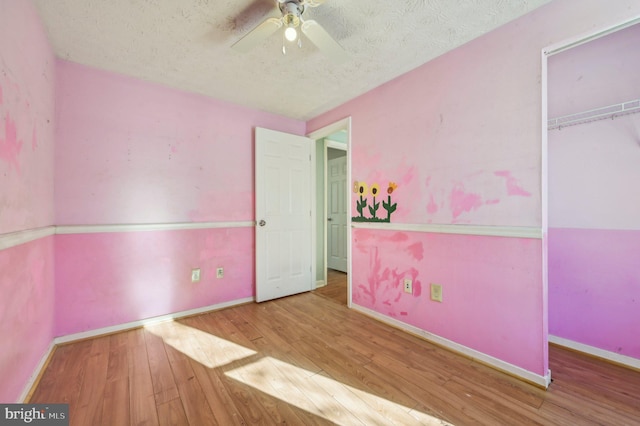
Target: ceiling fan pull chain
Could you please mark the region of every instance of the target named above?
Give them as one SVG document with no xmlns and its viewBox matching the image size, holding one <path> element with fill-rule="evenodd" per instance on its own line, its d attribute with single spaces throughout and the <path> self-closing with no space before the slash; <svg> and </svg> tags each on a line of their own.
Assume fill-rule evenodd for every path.
<svg viewBox="0 0 640 426">
<path fill-rule="evenodd" d="M 282 54 L 286 56 L 286 40 L 284 35 L 283 33 L 282 42 Z"/>
</svg>

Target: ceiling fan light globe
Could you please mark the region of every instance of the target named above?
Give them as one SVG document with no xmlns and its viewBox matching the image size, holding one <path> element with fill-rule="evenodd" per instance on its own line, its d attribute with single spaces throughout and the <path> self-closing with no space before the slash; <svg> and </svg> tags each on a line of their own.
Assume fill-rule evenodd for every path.
<svg viewBox="0 0 640 426">
<path fill-rule="evenodd" d="M 297 32 L 295 28 L 293 27 L 287 27 L 285 31 L 285 37 L 288 41 L 293 42 L 297 37 Z"/>
</svg>

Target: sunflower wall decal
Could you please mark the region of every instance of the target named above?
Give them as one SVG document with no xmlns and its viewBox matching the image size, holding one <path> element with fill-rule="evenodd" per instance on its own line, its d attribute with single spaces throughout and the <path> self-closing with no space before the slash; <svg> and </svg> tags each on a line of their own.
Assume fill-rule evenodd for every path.
<svg viewBox="0 0 640 426">
<path fill-rule="evenodd" d="M 353 187 L 353 191 L 359 198 L 356 202 L 356 209 L 359 215 L 352 217 L 352 221 L 357 222 L 371 222 L 390 223 L 391 214 L 397 209 L 397 203 L 392 203 L 391 196 L 393 192 L 397 189 L 397 184 L 393 182 L 389 182 L 387 189 L 387 200 L 382 202 L 383 209 L 386 210 L 386 217 L 378 217 L 378 211 L 381 203 L 378 200 L 383 197 L 378 183 L 374 183 L 369 187 L 366 182 L 355 181 Z M 368 204 L 368 195 L 371 194 L 371 205 Z M 369 216 L 364 215 L 369 212 Z"/>
</svg>

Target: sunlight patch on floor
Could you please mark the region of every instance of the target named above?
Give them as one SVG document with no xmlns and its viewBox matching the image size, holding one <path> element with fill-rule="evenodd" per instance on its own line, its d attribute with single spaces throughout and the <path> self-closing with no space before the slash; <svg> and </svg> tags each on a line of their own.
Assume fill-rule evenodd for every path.
<svg viewBox="0 0 640 426">
<path fill-rule="evenodd" d="M 167 321 L 167 322 L 145 325 L 145 329 L 157 336 L 162 338 L 165 343 L 188 356 L 194 360 L 210 368 L 215 368 L 223 366 L 231 362 L 243 359 L 256 354 L 256 352 L 234 343 L 198 329 L 173 321 Z"/>
<path fill-rule="evenodd" d="M 452 425 L 442 420 L 417 410 L 413 407 L 408 407 L 340 382 L 325 375 L 307 370 L 268 356 L 263 356 L 257 352 L 206 332 L 174 321 L 144 325 L 145 329 L 162 339 L 167 344 L 208 368 L 230 368 L 224 374 L 230 378 L 317 416 L 321 417 L 337 424 L 352 425 L 390 424 L 407 425 L 419 424 L 432 425 Z"/>
<path fill-rule="evenodd" d="M 270 357 L 263 357 L 258 360 L 226 372 L 227 376 L 313 414 L 339 424 L 394 424 L 409 425 L 414 424 L 437 425 L 451 425 L 451 424 L 432 416 L 342 383 L 321 374 L 315 374 L 303 369 Z"/>
</svg>

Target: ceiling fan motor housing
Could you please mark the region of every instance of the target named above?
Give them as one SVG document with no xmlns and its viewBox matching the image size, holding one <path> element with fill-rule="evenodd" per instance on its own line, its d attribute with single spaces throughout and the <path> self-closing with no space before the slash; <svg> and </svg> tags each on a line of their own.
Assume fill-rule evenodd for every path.
<svg viewBox="0 0 640 426">
<path fill-rule="evenodd" d="M 304 1 L 298 0 L 291 0 L 283 2 L 279 2 L 279 7 L 283 15 L 283 22 L 285 26 L 290 27 L 298 27 L 300 23 L 300 18 L 304 11 L 305 10 Z"/>
</svg>

